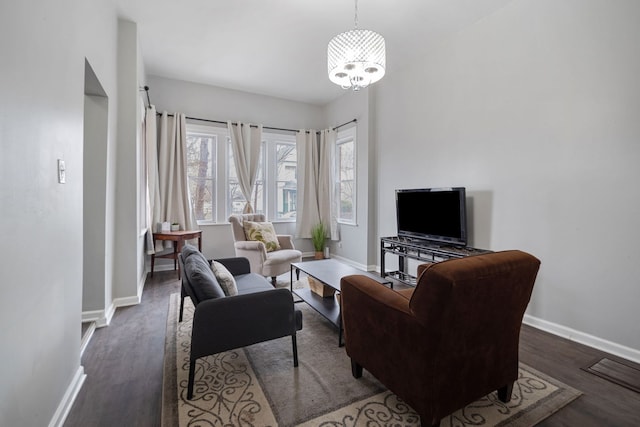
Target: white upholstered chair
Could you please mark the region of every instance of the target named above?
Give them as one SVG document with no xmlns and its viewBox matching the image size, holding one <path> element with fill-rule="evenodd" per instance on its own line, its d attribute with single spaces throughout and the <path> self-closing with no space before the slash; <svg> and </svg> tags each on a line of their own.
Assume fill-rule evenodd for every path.
<svg viewBox="0 0 640 427">
<path fill-rule="evenodd" d="M 234 241 L 235 252 L 237 257 L 246 257 L 249 261 L 251 268 L 251 272 L 257 273 L 267 277 L 271 277 L 273 286 L 276 286 L 276 276 L 284 273 L 290 270 L 290 264 L 294 262 L 299 262 L 303 259 L 301 251 L 295 249 L 291 235 L 276 235 L 281 249 L 270 252 L 267 252 L 265 245 L 259 241 L 255 241 L 247 240 L 244 229 L 244 221 L 261 222 L 265 222 L 265 216 L 262 214 L 239 214 L 229 216 L 229 221 L 231 225 Z"/>
</svg>

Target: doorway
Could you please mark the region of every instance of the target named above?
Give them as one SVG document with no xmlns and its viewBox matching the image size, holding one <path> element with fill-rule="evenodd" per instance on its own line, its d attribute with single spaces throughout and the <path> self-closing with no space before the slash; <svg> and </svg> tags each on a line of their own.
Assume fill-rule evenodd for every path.
<svg viewBox="0 0 640 427">
<path fill-rule="evenodd" d="M 107 175 L 108 153 L 108 107 L 109 99 L 89 62 L 85 59 L 83 151 L 83 245 L 82 332 L 82 341 L 81 352 L 84 350 L 95 328 L 106 325 L 108 306 L 111 300 L 107 262 Z"/>
</svg>

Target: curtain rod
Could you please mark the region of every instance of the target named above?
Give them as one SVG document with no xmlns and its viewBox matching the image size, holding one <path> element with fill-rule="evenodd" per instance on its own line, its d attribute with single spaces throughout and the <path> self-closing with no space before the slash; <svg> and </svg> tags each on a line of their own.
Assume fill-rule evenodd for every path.
<svg viewBox="0 0 640 427">
<path fill-rule="evenodd" d="M 227 125 L 227 122 L 223 121 L 199 118 L 186 116 L 186 119 Z M 263 126 L 263 130 L 264 129 L 297 133 L 300 130 L 273 127 Z M 339 125 L 332 128 L 334 131 L 338 129 L 351 123 L 357 123 L 357 119 L 353 119 L 349 121 Z M 144 85 L 143 89 L 146 93 L 149 108 L 151 106 L 149 94 L 149 86 Z M 173 114 L 167 114 L 168 116 L 173 117 Z M 249 125 L 252 127 L 257 127 L 257 125 Z M 163 115 L 158 112 L 157 115 Z M 231 123 L 234 124 L 238 123 Z"/>
<path fill-rule="evenodd" d="M 147 107 L 148 109 L 151 105 L 149 93 L 149 86 L 145 86 L 147 85 L 143 86 L 145 87 L 139 88 L 139 92 L 140 91 L 144 90 L 146 92 L 147 102 Z"/>
<path fill-rule="evenodd" d="M 227 125 L 227 122 L 218 120 L 205 119 L 194 117 L 185 116 L 186 119 L 207 122 Z M 295 133 L 300 131 L 295 129 L 271 127 L 267 126 L 263 126 L 263 129 L 282 131 L 289 132 L 293 132 Z M 336 126 L 331 129 L 336 130 L 351 123 L 357 123 L 357 119 L 352 119 L 352 120 Z M 175 115 L 167 113 L 167 116 L 172 117 Z M 258 126 L 252 124 L 251 127 L 257 128 Z M 232 121 L 232 124 L 236 125 L 238 124 Z M 163 114 L 158 112 L 157 115 L 161 115 Z M 307 133 L 310 131 L 306 131 Z"/>
</svg>

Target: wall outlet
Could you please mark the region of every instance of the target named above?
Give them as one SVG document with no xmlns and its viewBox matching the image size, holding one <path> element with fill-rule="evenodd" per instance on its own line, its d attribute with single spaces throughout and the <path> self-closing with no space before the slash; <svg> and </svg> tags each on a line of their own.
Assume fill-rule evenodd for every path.
<svg viewBox="0 0 640 427">
<path fill-rule="evenodd" d="M 62 184 L 66 183 L 66 171 L 65 162 L 62 158 L 57 160 L 58 168 L 58 181 L 61 185 Z"/>
</svg>

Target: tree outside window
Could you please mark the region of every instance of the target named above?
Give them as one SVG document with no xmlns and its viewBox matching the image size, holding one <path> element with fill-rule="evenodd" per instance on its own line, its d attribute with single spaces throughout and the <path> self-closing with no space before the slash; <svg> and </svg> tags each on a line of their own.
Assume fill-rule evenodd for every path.
<svg viewBox="0 0 640 427">
<path fill-rule="evenodd" d="M 188 133 L 186 151 L 188 182 L 190 195 L 195 216 L 198 221 L 215 221 L 215 175 L 217 137 L 214 135 L 192 133 Z"/>
<path fill-rule="evenodd" d="M 347 223 L 356 223 L 356 166 L 355 127 L 342 132 L 338 132 L 336 144 L 336 153 L 335 157 L 336 165 L 335 169 L 336 177 L 337 219 L 342 222 Z"/>
</svg>

